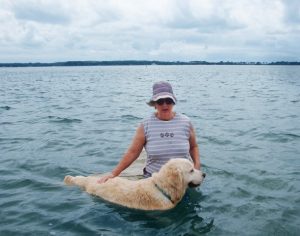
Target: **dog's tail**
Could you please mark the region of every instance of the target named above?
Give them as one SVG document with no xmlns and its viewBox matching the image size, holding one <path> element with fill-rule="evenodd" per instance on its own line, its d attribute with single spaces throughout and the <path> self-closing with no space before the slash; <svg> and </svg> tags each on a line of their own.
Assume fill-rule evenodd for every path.
<svg viewBox="0 0 300 236">
<path fill-rule="evenodd" d="M 64 182 L 65 184 L 70 185 L 74 185 L 75 184 L 73 180 L 74 177 L 69 175 L 67 175 L 66 177 L 65 175 Z"/>
<path fill-rule="evenodd" d="M 68 176 L 65 176 L 64 180 L 65 184 L 70 185 L 75 185 L 85 188 L 87 183 L 88 178 L 83 176 L 72 176 L 66 175 Z"/>
</svg>

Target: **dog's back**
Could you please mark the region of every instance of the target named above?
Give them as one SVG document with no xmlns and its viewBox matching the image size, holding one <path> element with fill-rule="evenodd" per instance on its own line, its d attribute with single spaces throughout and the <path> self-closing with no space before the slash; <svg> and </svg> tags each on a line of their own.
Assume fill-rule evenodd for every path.
<svg viewBox="0 0 300 236">
<path fill-rule="evenodd" d="M 155 194 L 157 190 L 153 183 L 151 178 L 146 179 L 134 180 L 129 180 L 125 178 L 120 177 L 116 177 L 105 182 L 101 184 L 97 183 L 98 178 L 94 176 L 90 176 L 86 177 L 80 176 L 72 177 L 74 176 L 65 176 L 64 182 L 68 185 L 76 185 L 84 188 L 86 192 L 100 197 L 110 202 L 132 208 L 148 210 L 163 209 L 167 209 L 173 207 L 172 203 L 167 199 L 160 199 L 159 194 Z"/>
</svg>

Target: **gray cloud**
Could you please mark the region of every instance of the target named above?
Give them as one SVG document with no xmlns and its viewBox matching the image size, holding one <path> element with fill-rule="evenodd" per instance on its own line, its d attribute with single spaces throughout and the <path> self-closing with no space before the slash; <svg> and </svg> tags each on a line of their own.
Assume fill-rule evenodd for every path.
<svg viewBox="0 0 300 236">
<path fill-rule="evenodd" d="M 210 14 L 206 14 L 205 9 L 200 9 L 199 11 L 195 11 L 189 1 L 177 1 L 178 4 L 174 7 L 176 8 L 175 13 L 173 17 L 166 25 L 172 28 L 192 29 L 196 29 L 202 32 L 216 32 L 230 30 L 240 29 L 246 26 L 240 22 L 236 19 L 230 18 L 230 13 L 227 9 L 223 9 L 222 6 L 216 5 L 217 10 Z"/>
<path fill-rule="evenodd" d="M 12 10 L 15 15 L 16 19 L 28 21 L 32 21 L 40 23 L 53 24 L 66 24 L 70 22 L 70 19 L 65 9 L 55 4 L 51 3 L 51 1 L 47 2 L 33 1 L 27 1 L 23 2 L 21 1 L 19 2 L 14 2 L 12 9 Z"/>
<path fill-rule="evenodd" d="M 284 16 L 287 23 L 292 24 L 300 24 L 300 2 L 297 0 L 282 0 L 282 3 L 284 7 Z"/>
<path fill-rule="evenodd" d="M 123 60 L 127 59 L 164 60 L 245 60 L 249 61 L 295 60 L 300 60 L 300 50 L 298 46 L 300 39 L 299 14 L 300 4 L 295 0 L 276 0 L 272 1 L 264 0 L 227 1 L 215 0 L 155 0 L 151 1 L 129 0 L 26 0 L 1 0 L 0 17 L 0 62 L 27 61 L 91 60 Z"/>
</svg>

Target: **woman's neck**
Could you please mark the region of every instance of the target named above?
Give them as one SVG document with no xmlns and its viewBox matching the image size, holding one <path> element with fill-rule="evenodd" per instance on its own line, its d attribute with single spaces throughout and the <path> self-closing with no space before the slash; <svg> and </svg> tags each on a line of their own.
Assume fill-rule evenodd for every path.
<svg viewBox="0 0 300 236">
<path fill-rule="evenodd" d="M 156 112 L 155 115 L 159 120 L 167 121 L 172 120 L 175 116 L 176 113 L 174 112 L 166 113 L 162 113 Z"/>
</svg>

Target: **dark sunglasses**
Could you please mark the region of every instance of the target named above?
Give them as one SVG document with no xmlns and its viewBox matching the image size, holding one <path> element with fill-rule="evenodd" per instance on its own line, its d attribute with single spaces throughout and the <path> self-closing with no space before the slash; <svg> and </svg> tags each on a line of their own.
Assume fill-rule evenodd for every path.
<svg viewBox="0 0 300 236">
<path fill-rule="evenodd" d="M 166 98 L 164 99 L 160 99 L 156 101 L 156 104 L 161 105 L 163 105 L 165 102 L 167 105 L 174 104 L 173 100 L 170 98 Z"/>
</svg>

